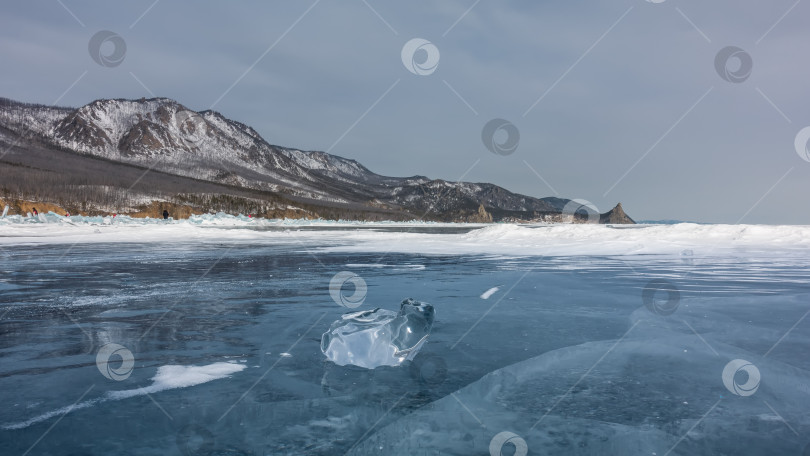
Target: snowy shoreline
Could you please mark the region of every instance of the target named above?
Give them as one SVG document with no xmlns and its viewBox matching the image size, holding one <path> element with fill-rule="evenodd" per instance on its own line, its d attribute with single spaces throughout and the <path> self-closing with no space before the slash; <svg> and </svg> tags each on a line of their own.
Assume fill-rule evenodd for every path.
<svg viewBox="0 0 810 456">
<path fill-rule="evenodd" d="M 708 256 L 733 252 L 756 256 L 803 255 L 810 253 L 810 226 L 766 225 L 702 225 L 686 223 L 670 225 L 620 225 L 564 224 L 542 225 L 435 223 L 431 222 L 341 222 L 318 220 L 266 220 L 241 216 L 207 215 L 176 221 L 122 217 L 65 217 L 49 214 L 38 219 L 10 217 L 0 220 L 0 246 L 105 243 L 207 243 L 222 242 L 267 245 L 300 244 L 302 249 L 326 252 L 391 252 L 420 254 L 540 256 L 593 255 L 635 255 L 656 254 L 686 256 Z"/>
</svg>

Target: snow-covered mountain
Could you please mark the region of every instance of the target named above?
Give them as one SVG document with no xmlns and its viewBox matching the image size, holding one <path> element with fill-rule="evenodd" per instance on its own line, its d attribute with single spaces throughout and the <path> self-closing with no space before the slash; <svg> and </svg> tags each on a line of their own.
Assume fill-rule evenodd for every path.
<svg viewBox="0 0 810 456">
<path fill-rule="evenodd" d="M 513 193 L 492 184 L 452 182 L 420 176 L 406 177 L 385 177 L 372 172 L 356 161 L 317 151 L 304 151 L 270 144 L 249 126 L 229 119 L 214 111 L 196 112 L 171 99 L 154 98 L 136 100 L 114 99 L 98 100 L 76 109 L 25 104 L 0 98 L 0 126 L 21 134 L 25 134 L 57 148 L 200 180 L 251 189 L 272 192 L 322 203 L 359 205 L 405 211 L 417 217 L 451 220 L 474 219 L 493 214 L 496 220 L 504 217 L 535 218 L 543 214 L 559 213 L 568 200 L 556 198 L 539 199 Z"/>
</svg>

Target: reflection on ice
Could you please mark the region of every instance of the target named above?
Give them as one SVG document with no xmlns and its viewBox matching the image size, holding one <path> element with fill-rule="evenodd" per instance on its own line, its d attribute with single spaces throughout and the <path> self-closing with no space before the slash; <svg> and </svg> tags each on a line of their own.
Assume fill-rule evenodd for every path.
<svg viewBox="0 0 810 456">
<path fill-rule="evenodd" d="M 402 362 L 413 358 L 427 339 L 434 319 L 434 309 L 432 305 L 416 301 L 409 298 L 402 302 L 399 313 L 378 308 L 370 311 L 359 311 L 345 314 L 331 325 L 330 329 L 322 335 L 321 349 L 328 359 L 339 365 L 350 364 L 370 369 L 382 366 L 399 366 Z"/>
</svg>

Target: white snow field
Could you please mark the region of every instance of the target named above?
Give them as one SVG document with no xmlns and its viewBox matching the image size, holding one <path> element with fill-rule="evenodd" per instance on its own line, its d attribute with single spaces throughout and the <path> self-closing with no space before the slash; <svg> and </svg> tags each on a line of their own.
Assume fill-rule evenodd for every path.
<svg viewBox="0 0 810 456">
<path fill-rule="evenodd" d="M 688 223 L 661 225 L 542 224 L 532 225 L 500 224 L 493 225 L 414 222 L 340 222 L 316 220 L 269 220 L 222 214 L 194 216 L 187 220 L 135 219 L 127 216 L 109 217 L 65 217 L 50 213 L 39 218 L 12 216 L 0 220 L 0 245 L 68 244 L 73 243 L 188 241 L 203 242 L 216 242 L 223 239 L 234 242 L 260 243 L 265 245 L 307 242 L 325 246 L 322 250 L 332 252 L 390 252 L 432 254 L 499 254 L 516 256 L 605 255 L 642 255 L 646 254 L 707 255 L 740 251 L 752 255 L 769 255 L 776 251 L 789 255 L 806 255 L 810 247 L 810 226 L 748 225 L 709 225 Z M 444 228 L 456 228 L 462 232 L 443 231 Z"/>
</svg>

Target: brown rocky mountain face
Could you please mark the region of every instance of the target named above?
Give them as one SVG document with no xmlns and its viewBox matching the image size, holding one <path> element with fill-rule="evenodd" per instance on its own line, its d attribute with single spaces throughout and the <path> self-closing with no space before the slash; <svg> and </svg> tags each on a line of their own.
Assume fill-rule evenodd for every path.
<svg viewBox="0 0 810 456">
<path fill-rule="evenodd" d="M 605 213 L 600 215 L 599 223 L 606 224 L 635 224 L 636 222 L 625 213 L 620 202 L 613 209 Z"/>
<path fill-rule="evenodd" d="M 87 207 L 106 212 L 122 212 L 160 201 L 189 205 L 200 211 L 220 210 L 269 214 L 297 214 L 301 216 L 374 220 L 494 221 L 509 220 L 545 220 L 559 213 L 569 200 L 560 198 L 536 198 L 513 193 L 492 184 L 443 181 L 422 176 L 390 177 L 374 173 L 355 161 L 323 152 L 306 151 L 269 144 L 254 129 L 212 111 L 195 112 L 168 98 L 98 100 L 76 109 L 30 105 L 0 98 L 0 145 L 10 152 L 0 160 L 0 168 L 9 166 L 2 175 L 17 194 L 30 199 L 58 199 L 64 207 Z M 48 182 L 47 196 L 41 182 Z"/>
</svg>

